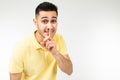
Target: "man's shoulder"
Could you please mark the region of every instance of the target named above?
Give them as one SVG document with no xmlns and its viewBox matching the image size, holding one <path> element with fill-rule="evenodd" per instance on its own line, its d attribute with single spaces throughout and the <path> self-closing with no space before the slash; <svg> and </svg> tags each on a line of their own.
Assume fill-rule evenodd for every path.
<svg viewBox="0 0 120 80">
<path fill-rule="evenodd" d="M 29 46 L 33 38 L 33 36 L 31 35 L 27 35 L 29 36 L 26 36 L 16 42 L 14 47 L 18 47 L 23 49 L 28 46 Z"/>
<path fill-rule="evenodd" d="M 54 39 L 58 39 L 62 37 L 62 35 L 57 33 L 54 35 Z"/>
<path fill-rule="evenodd" d="M 62 35 L 57 33 L 58 34 L 55 34 L 54 38 L 53 38 L 57 44 L 61 43 L 64 39 Z"/>
</svg>

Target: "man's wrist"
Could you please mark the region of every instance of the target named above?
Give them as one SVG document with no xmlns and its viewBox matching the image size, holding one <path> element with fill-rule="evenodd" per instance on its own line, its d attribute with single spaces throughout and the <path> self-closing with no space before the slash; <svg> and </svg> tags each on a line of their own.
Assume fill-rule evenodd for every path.
<svg viewBox="0 0 120 80">
<path fill-rule="evenodd" d="M 56 55 L 60 54 L 58 50 L 56 50 L 53 54 L 53 56 L 58 56 Z"/>
</svg>

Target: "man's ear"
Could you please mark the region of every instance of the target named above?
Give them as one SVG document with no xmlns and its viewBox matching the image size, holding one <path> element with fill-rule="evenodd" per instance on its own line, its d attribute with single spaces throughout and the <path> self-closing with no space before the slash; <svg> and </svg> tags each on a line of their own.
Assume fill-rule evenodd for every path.
<svg viewBox="0 0 120 80">
<path fill-rule="evenodd" d="M 35 17 L 33 20 L 34 25 L 37 27 L 37 21 Z"/>
</svg>

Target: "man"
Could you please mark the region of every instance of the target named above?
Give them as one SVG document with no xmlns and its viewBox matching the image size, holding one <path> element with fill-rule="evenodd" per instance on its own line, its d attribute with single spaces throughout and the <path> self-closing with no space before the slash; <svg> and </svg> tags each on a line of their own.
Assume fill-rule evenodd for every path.
<svg viewBox="0 0 120 80">
<path fill-rule="evenodd" d="M 35 19 L 33 19 L 33 21 L 37 29 L 34 33 L 34 34 L 18 44 L 17 45 L 14 50 L 13 53 L 13 55 L 10 64 L 10 80 L 56 80 L 57 66 L 58 65 L 60 69 L 64 72 L 69 75 L 73 72 L 72 63 L 67 52 L 65 43 L 61 35 L 56 34 L 57 28 L 57 20 L 58 14 L 57 7 L 53 4 L 49 2 L 44 2 L 40 4 L 39 4 L 36 9 L 35 12 Z"/>
</svg>

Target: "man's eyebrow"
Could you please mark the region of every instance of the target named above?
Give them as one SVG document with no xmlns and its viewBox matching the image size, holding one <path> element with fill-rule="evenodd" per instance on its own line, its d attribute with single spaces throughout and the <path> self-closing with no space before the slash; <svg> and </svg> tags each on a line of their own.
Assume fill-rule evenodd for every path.
<svg viewBox="0 0 120 80">
<path fill-rule="evenodd" d="M 58 18 L 54 16 L 51 18 L 56 18 L 56 19 Z"/>
<path fill-rule="evenodd" d="M 45 18 L 49 18 L 47 17 L 41 17 L 41 19 Z"/>
<path fill-rule="evenodd" d="M 41 17 L 41 19 L 47 18 L 49 17 L 44 16 L 46 17 Z M 53 18 L 57 19 L 58 18 L 54 16 L 51 18 Z"/>
</svg>

